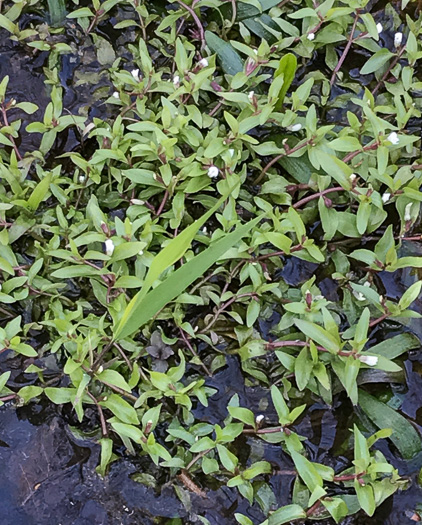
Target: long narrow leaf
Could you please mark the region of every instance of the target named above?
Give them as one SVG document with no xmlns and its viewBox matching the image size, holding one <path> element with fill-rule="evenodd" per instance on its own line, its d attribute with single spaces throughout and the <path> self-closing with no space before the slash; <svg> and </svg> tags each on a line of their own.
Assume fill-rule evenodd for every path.
<svg viewBox="0 0 422 525">
<path fill-rule="evenodd" d="M 145 297 L 153 284 L 163 272 L 181 258 L 190 246 L 193 239 L 197 232 L 203 225 L 218 209 L 235 188 L 230 188 L 218 201 L 214 206 L 199 219 L 198 219 L 173 239 L 169 243 L 164 249 L 160 251 L 153 261 L 147 274 L 142 288 L 129 303 L 126 308 L 115 335 L 117 337 L 121 329 L 125 324 L 127 319 L 131 316 L 133 310 Z"/>
<path fill-rule="evenodd" d="M 115 331 L 114 340 L 120 340 L 130 335 L 151 319 L 167 304 L 181 293 L 193 282 L 198 278 L 256 225 L 262 219 L 259 217 L 239 227 L 196 256 L 173 273 L 164 281 L 146 295 L 141 296 L 139 294 L 133 298 L 130 304 L 131 308 L 124 316 Z"/>
</svg>

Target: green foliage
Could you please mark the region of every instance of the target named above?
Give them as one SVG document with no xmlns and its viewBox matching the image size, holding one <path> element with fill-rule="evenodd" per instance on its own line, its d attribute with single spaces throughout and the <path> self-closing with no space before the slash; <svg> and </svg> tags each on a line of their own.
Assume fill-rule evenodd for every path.
<svg viewBox="0 0 422 525">
<path fill-rule="evenodd" d="M 362 510 L 368 515 L 405 484 L 391 462 L 373 445 L 383 438 L 404 462 L 415 458 L 422 448 L 420 436 L 404 412 L 391 384 L 404 381 L 403 362 L 408 352 L 421 346 L 414 323 L 420 322 L 420 218 L 422 169 L 418 123 L 421 117 L 419 69 L 422 20 L 391 4 L 384 8 L 390 24 L 379 37 L 378 16 L 366 1 L 284 2 L 269 0 L 175 2 L 169 11 L 158 2 L 94 1 L 83 6 L 68 4 L 67 22 L 62 24 L 65 4 L 48 0 L 51 28 L 35 21 L 28 30 L 19 17 L 48 8 L 39 2 L 4 2 L 0 25 L 21 50 L 48 54 L 44 73 L 48 103 L 14 100 L 14 78 L 0 78 L 0 306 L 3 316 L 0 331 L 0 353 L 34 379 L 18 388 L 9 371 L 0 374 L 0 402 L 69 404 L 80 424 L 91 411 L 98 413 L 99 475 L 106 477 L 110 463 L 119 459 L 117 444 L 150 465 L 158 479 L 169 479 L 191 513 L 190 490 L 202 496 L 209 486 L 224 486 L 261 510 L 265 525 L 331 518 L 337 523 Z M 337 471 L 308 453 L 306 437 L 295 431 L 315 403 L 329 411 L 338 402 L 347 416 L 338 451 L 349 461 Z M 65 85 L 62 55 L 76 52 L 84 59 L 93 54 L 101 69 L 91 85 L 97 109 L 66 109 Z M 238 361 L 244 382 L 238 392 L 259 392 L 260 404 L 233 395 L 218 422 L 207 414 L 208 399 L 215 394 L 221 368 Z M 279 508 L 271 477 L 281 475 L 265 453 L 269 444 L 291 457 L 294 482 L 288 505 Z M 388 292 L 388 277 L 407 283 L 403 294 Z M 121 33 L 118 44 L 107 40 L 105 22 Z M 90 83 L 78 69 L 75 83 L 84 86 Z M 251 525 L 251 519 L 236 512 L 237 523 Z M 360 63 L 360 77 L 350 73 L 349 64 Z M 61 144 L 79 143 L 63 153 Z"/>
</svg>

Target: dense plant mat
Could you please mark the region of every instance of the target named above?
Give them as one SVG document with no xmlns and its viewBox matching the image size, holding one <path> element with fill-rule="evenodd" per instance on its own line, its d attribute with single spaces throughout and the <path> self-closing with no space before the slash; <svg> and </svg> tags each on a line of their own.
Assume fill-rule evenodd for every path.
<svg viewBox="0 0 422 525">
<path fill-rule="evenodd" d="M 415 483 L 421 464 L 421 436 L 416 411 L 404 407 L 413 365 L 420 363 L 420 281 L 421 129 L 421 2 L 405 0 L 390 3 L 362 0 L 290 1 L 258 0 L 96 1 L 86 4 L 3 1 L 0 8 L 1 47 L 9 65 L 0 77 L 0 312 L 0 403 L 17 406 L 49 403 L 61 407 L 74 431 L 102 445 L 96 475 L 106 478 L 124 453 L 141 461 L 134 479 L 159 491 L 162 484 L 170 486 L 188 514 L 183 523 L 212 523 L 198 502 L 222 488 L 237 499 L 230 523 L 272 525 L 324 518 L 339 523 L 372 515 L 389 497 Z M 343 411 L 343 427 L 323 455 L 314 443 L 312 413 Z M 27 67 L 35 79 L 23 88 L 19 79 Z M 13 75 L 13 56 L 26 65 Z M 180 511 L 164 523 L 182 524 Z M 421 520 L 414 500 L 410 517 Z"/>
</svg>

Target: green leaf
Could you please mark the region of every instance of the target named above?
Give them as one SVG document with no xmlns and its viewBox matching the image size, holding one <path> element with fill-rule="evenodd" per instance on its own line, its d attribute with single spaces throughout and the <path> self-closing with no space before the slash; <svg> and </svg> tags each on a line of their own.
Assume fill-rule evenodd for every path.
<svg viewBox="0 0 422 525">
<path fill-rule="evenodd" d="M 37 386 L 31 385 L 30 386 L 26 386 L 21 388 L 18 392 L 18 394 L 19 398 L 23 400 L 25 404 L 33 398 L 38 396 L 43 392 L 43 388 Z"/>
<path fill-rule="evenodd" d="M 286 524 L 298 519 L 306 519 L 306 513 L 303 508 L 296 504 L 291 504 L 280 508 L 269 516 L 268 521 L 268 525 L 281 525 Z"/>
<path fill-rule="evenodd" d="M 72 19 L 74 18 L 78 18 L 94 16 L 94 14 L 89 8 L 85 7 L 76 10 L 71 13 L 68 14 L 67 17 Z"/>
<path fill-rule="evenodd" d="M 274 79 L 283 74 L 283 84 L 281 88 L 278 96 L 278 100 L 275 106 L 275 110 L 279 111 L 282 109 L 285 96 L 295 76 L 297 68 L 297 60 L 295 55 L 291 53 L 288 53 L 280 59 L 279 65 L 277 69 L 274 74 Z"/>
<path fill-rule="evenodd" d="M 316 324 L 305 320 L 296 319 L 295 322 L 296 326 L 308 337 L 331 352 L 336 354 L 340 349 L 340 343 L 333 335 L 323 328 Z"/>
<path fill-rule="evenodd" d="M 370 354 L 379 355 L 391 360 L 410 350 L 421 347 L 419 339 L 411 333 L 404 333 L 385 340 L 369 349 Z"/>
<path fill-rule="evenodd" d="M 357 479 L 353 482 L 358 499 L 359 503 L 363 510 L 371 517 L 375 511 L 376 506 L 375 501 L 374 492 L 372 486 L 367 484 L 362 486 Z"/>
<path fill-rule="evenodd" d="M 290 423 L 289 413 L 290 415 L 289 409 L 284 399 L 282 394 L 278 388 L 274 384 L 271 388 L 271 395 L 274 406 L 277 412 L 280 424 L 282 425 Z"/>
<path fill-rule="evenodd" d="M 121 374 L 114 370 L 108 369 L 96 374 L 95 377 L 101 382 L 115 386 L 127 392 L 131 392 L 131 389 Z"/>
<path fill-rule="evenodd" d="M 296 468 L 297 472 L 308 488 L 312 492 L 318 487 L 323 487 L 323 481 L 321 477 L 312 463 L 306 458 L 304 456 L 293 450 L 290 453 Z"/>
<path fill-rule="evenodd" d="M 100 465 L 96 467 L 96 471 L 100 476 L 105 477 L 108 464 L 109 464 L 112 457 L 113 440 L 107 438 L 103 438 L 99 440 L 101 447 L 101 452 Z"/>
<path fill-rule="evenodd" d="M 417 281 L 409 287 L 403 295 L 400 300 L 398 305 L 400 309 L 404 310 L 408 308 L 419 296 L 421 291 L 422 281 Z"/>
<path fill-rule="evenodd" d="M 99 403 L 102 406 L 107 408 L 118 418 L 124 423 L 139 425 L 139 420 L 136 411 L 131 405 L 120 396 L 114 393 L 107 395 L 107 399 L 105 399 Z"/>
<path fill-rule="evenodd" d="M 345 502 L 341 498 L 337 497 L 330 498 L 323 498 L 321 501 L 322 505 L 326 508 L 337 524 L 342 520 L 342 519 L 346 517 L 348 513 L 348 508 Z"/>
<path fill-rule="evenodd" d="M 49 173 L 39 182 L 33 191 L 27 202 L 29 208 L 34 211 L 37 210 L 40 204 L 44 199 L 49 191 L 49 187 L 51 182 L 52 175 L 53 174 Z"/>
<path fill-rule="evenodd" d="M 212 53 L 216 53 L 220 61 L 223 71 L 228 74 L 233 75 L 243 71 L 243 61 L 231 44 L 225 41 L 210 31 L 205 31 L 205 36 L 206 42 Z"/>
<path fill-rule="evenodd" d="M 59 405 L 69 403 L 73 401 L 75 397 L 76 393 L 76 389 L 72 388 L 64 388 L 48 387 L 44 389 L 45 395 L 55 404 Z"/>
<path fill-rule="evenodd" d="M 55 278 L 64 279 L 68 279 L 77 277 L 96 276 L 100 275 L 101 271 L 100 269 L 96 270 L 96 269 L 90 266 L 80 264 L 82 265 L 75 265 L 69 266 L 53 271 L 50 275 Z"/>
<path fill-rule="evenodd" d="M 359 467 L 366 471 L 366 470 L 369 465 L 371 460 L 368 446 L 367 441 L 356 425 L 354 425 L 354 454 L 355 460 L 359 460 Z"/>
<path fill-rule="evenodd" d="M 224 468 L 233 473 L 235 470 L 239 459 L 224 446 L 220 444 L 216 444 L 218 445 L 216 446 L 220 460 L 224 467 Z"/>
<path fill-rule="evenodd" d="M 360 70 L 360 74 L 365 75 L 369 74 L 374 72 L 383 66 L 389 59 L 395 55 L 386 48 L 382 48 L 373 55 L 364 65 Z"/>
<path fill-rule="evenodd" d="M 258 223 L 262 218 L 259 217 L 239 227 L 233 232 L 220 239 L 173 273 L 161 284 L 147 294 L 143 294 L 143 288 L 132 300 L 127 307 L 120 323 L 114 332 L 114 340 L 122 339 L 131 334 L 154 317 L 163 307 L 181 293 L 194 281 L 199 277 Z M 188 233 L 195 235 L 202 223 L 198 225 L 196 221 L 194 230 Z M 180 246 L 177 256 L 173 262 L 180 258 Z M 161 251 L 158 257 L 167 249 L 169 245 Z M 187 239 L 190 243 L 190 237 L 185 238 L 185 247 Z"/>
<path fill-rule="evenodd" d="M 371 421 L 380 429 L 387 428 L 391 428 L 393 432 L 390 438 L 397 448 L 404 459 L 411 459 L 422 450 L 422 443 L 421 438 L 411 423 L 400 414 L 393 409 L 378 400 L 363 390 L 359 390 L 359 405 Z"/>
<path fill-rule="evenodd" d="M 241 421 L 247 425 L 254 427 L 255 425 L 255 417 L 253 413 L 253 412 L 248 409 L 240 407 L 238 407 L 228 406 L 228 411 L 229 413 L 232 417 Z"/>
</svg>

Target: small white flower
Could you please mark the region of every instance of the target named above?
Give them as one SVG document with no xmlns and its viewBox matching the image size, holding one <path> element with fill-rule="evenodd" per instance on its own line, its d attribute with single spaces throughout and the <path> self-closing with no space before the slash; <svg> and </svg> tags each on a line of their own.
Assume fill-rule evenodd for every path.
<svg viewBox="0 0 422 525">
<path fill-rule="evenodd" d="M 402 42 L 403 37 L 403 33 L 401 32 L 396 32 L 394 36 L 394 45 L 396 48 L 400 47 L 400 46 Z"/>
<path fill-rule="evenodd" d="M 202 68 L 208 67 L 209 63 L 207 59 L 206 58 L 202 58 L 198 63 Z"/>
<path fill-rule="evenodd" d="M 383 295 L 379 295 L 379 302 L 382 304 L 384 302 L 384 298 Z"/>
<path fill-rule="evenodd" d="M 379 34 L 383 31 L 383 27 L 381 23 L 377 23 L 376 26 L 378 33 Z"/>
<path fill-rule="evenodd" d="M 287 127 L 287 129 L 293 132 L 299 131 L 302 127 L 303 126 L 299 123 L 296 123 L 298 124 L 291 125 Z"/>
<path fill-rule="evenodd" d="M 353 173 L 349 176 L 349 180 L 352 182 L 354 182 L 356 180 L 357 176 L 357 175 Z"/>
<path fill-rule="evenodd" d="M 253 50 L 256 56 L 257 54 L 258 56 L 258 50 L 257 49 L 253 49 Z"/>
<path fill-rule="evenodd" d="M 251 103 L 253 102 L 254 98 L 254 91 L 250 91 L 248 94 L 248 98 Z"/>
<path fill-rule="evenodd" d="M 353 291 L 353 294 L 355 298 L 359 301 L 365 301 L 366 299 L 364 295 L 360 292 Z"/>
<path fill-rule="evenodd" d="M 131 71 L 131 74 L 135 80 L 139 81 L 139 69 L 135 69 Z"/>
<path fill-rule="evenodd" d="M 265 416 L 261 414 L 261 415 L 256 416 L 255 421 L 258 426 L 263 420 L 264 420 Z"/>
<path fill-rule="evenodd" d="M 104 369 L 103 366 L 100 366 L 97 371 L 99 374 L 103 372 Z"/>
<path fill-rule="evenodd" d="M 389 193 L 384 193 L 381 198 L 383 203 L 387 203 L 390 199 L 391 198 L 391 194 Z"/>
<path fill-rule="evenodd" d="M 84 175 L 80 175 L 79 178 L 79 180 L 78 178 L 80 184 L 84 184 L 86 180 L 86 176 Z"/>
<path fill-rule="evenodd" d="M 363 283 L 363 286 L 367 287 L 371 287 L 369 286 L 371 285 L 369 281 L 365 281 L 365 283 Z"/>
<path fill-rule="evenodd" d="M 207 228 L 205 225 L 202 229 L 202 232 L 205 234 L 207 234 Z"/>
<path fill-rule="evenodd" d="M 399 143 L 399 138 L 397 133 L 396 132 L 392 132 L 388 135 L 387 139 L 391 144 L 396 145 Z"/>
<path fill-rule="evenodd" d="M 119 99 L 120 99 L 120 97 L 119 92 L 115 91 L 114 91 L 112 95 L 114 98 Z"/>
<path fill-rule="evenodd" d="M 0 292 L 2 289 L 2 285 L 0 283 Z"/>
<path fill-rule="evenodd" d="M 310 41 L 313 41 L 315 37 L 315 33 L 312 32 L 307 35 L 307 39 Z"/>
<path fill-rule="evenodd" d="M 146 202 L 145 201 L 138 199 L 134 198 L 136 199 L 131 199 L 131 204 L 134 205 L 142 205 Z"/>
<path fill-rule="evenodd" d="M 210 178 L 214 178 L 218 177 L 219 173 L 219 168 L 213 165 L 211 166 L 210 166 L 207 173 Z"/>
<path fill-rule="evenodd" d="M 110 256 L 113 254 L 115 247 L 113 242 L 111 239 L 107 239 L 105 242 L 105 249 L 106 255 Z"/>
<path fill-rule="evenodd" d="M 180 77 L 177 75 L 176 74 L 173 78 L 173 84 L 176 86 L 178 86 L 180 82 Z"/>
<path fill-rule="evenodd" d="M 378 357 L 376 356 L 360 355 L 358 358 L 361 362 L 368 365 L 369 366 L 373 366 L 377 365 L 378 361 Z"/>
<path fill-rule="evenodd" d="M 305 295 L 311 294 L 310 290 L 308 288 L 305 293 Z"/>
<path fill-rule="evenodd" d="M 412 217 L 411 216 L 411 211 L 412 203 L 410 203 L 406 205 L 404 214 L 404 218 L 405 222 L 406 222 L 410 221 Z"/>
<path fill-rule="evenodd" d="M 230 157 L 233 158 L 235 153 L 235 150 L 231 148 L 231 149 L 228 150 Z"/>
<path fill-rule="evenodd" d="M 142 256 L 144 252 L 145 251 L 141 250 L 138 252 L 138 255 Z"/>
</svg>

